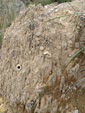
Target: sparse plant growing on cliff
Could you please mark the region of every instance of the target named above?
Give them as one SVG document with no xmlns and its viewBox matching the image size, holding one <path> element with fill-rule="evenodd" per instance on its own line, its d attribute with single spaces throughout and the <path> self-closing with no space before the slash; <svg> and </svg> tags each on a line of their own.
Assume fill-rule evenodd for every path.
<svg viewBox="0 0 85 113">
<path fill-rule="evenodd" d="M 78 92 L 78 96 L 75 104 L 75 107 L 78 108 L 79 113 L 80 113 L 82 106 L 82 105 L 85 100 L 84 101 L 85 97 L 85 96 L 83 97 L 81 103 L 79 101 L 80 96 L 83 89 L 84 87 L 85 89 L 85 79 L 82 81 L 80 80 L 82 79 L 79 79 L 79 80 L 75 82 L 69 86 L 67 86 L 68 90 L 64 93 L 67 94 L 68 94 L 72 88 L 72 87 L 80 85 L 78 84 L 81 83 L 82 82 L 82 85 L 79 90 Z M 63 62 L 65 63 L 61 65 L 52 75 L 48 80 L 44 88 L 41 93 L 42 96 L 43 92 L 45 93 L 44 90 L 45 92 L 46 88 L 51 80 L 55 77 L 58 71 L 62 68 L 63 68 L 64 64 L 65 66 L 63 70 L 64 73 L 65 70 L 76 57 L 84 50 L 85 50 L 85 46 L 73 55 L 65 62 Z M 56 92 L 60 90 L 55 90 L 57 91 L 53 91 Z M 64 90 L 66 89 L 61 89 Z M 50 93 L 49 91 L 48 94 Z M 83 77 L 79 77 L 81 78 Z M 52 92 L 52 91 L 51 90 L 51 92 Z M 78 103 L 79 103 L 79 104 L 78 105 Z M 81 82 L 80 82 L 80 81 L 81 81 Z"/>
<path fill-rule="evenodd" d="M 46 87 L 48 85 L 50 81 L 55 77 L 53 76 L 56 76 L 57 71 L 58 71 L 65 65 L 66 65 L 63 71 L 67 68 L 67 67 L 77 56 L 78 54 L 79 56 L 80 52 L 82 52 L 85 48 L 85 46 L 73 55 L 65 62 L 63 62 L 65 63 L 61 65 L 55 72 L 54 74 L 53 72 L 53 74 L 49 79 L 46 84 Z"/>
</svg>

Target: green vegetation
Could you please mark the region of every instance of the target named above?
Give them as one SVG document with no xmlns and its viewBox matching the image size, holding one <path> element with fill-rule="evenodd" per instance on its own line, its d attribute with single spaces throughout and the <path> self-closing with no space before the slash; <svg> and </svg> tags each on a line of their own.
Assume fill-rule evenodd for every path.
<svg viewBox="0 0 85 113">
<path fill-rule="evenodd" d="M 80 97 L 82 90 L 85 84 L 85 80 L 83 80 L 83 83 L 81 84 L 83 84 L 79 91 L 79 96 L 78 94 L 77 100 L 75 106 L 77 109 L 78 107 L 79 97 Z M 80 113 L 81 108 L 84 100 L 85 98 L 85 94 L 84 97 L 82 99 L 81 104 L 80 102 L 79 113 Z"/>
<path fill-rule="evenodd" d="M 59 2 L 71 2 L 71 0 L 59 0 Z"/>
<path fill-rule="evenodd" d="M 30 5 L 31 4 L 35 4 L 31 1 L 21 0 L 26 6 Z"/>
<path fill-rule="evenodd" d="M 27 6 L 30 4 L 36 4 L 36 5 L 40 3 L 44 6 L 44 5 L 54 3 L 52 2 L 57 2 L 61 3 L 66 2 L 71 2 L 71 0 L 32 0 L 30 1 L 22 0 L 26 5 Z"/>
<path fill-rule="evenodd" d="M 36 3 L 36 5 L 40 3 L 44 6 L 44 5 L 53 3 L 55 0 L 35 0 L 33 1 L 35 5 Z"/>
</svg>

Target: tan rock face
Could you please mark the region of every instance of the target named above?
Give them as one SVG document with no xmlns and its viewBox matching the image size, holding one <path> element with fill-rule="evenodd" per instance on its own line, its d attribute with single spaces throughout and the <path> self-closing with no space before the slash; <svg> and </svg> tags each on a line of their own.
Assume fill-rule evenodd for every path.
<svg viewBox="0 0 85 113">
<path fill-rule="evenodd" d="M 45 87 L 47 82 L 52 75 L 68 58 L 84 46 L 85 38 L 85 29 L 84 25 L 85 21 L 85 17 L 84 14 L 80 15 L 76 14 L 77 15 L 74 15 L 74 11 L 70 5 L 66 3 L 67 4 L 62 4 L 58 6 L 51 6 L 51 5 L 43 8 L 43 7 L 39 5 L 35 7 L 36 6 L 30 6 L 26 9 L 22 11 L 11 26 L 12 27 L 8 28 L 5 34 L 3 42 L 1 59 L 0 68 L 0 92 L 4 98 L 4 102 L 8 105 L 9 108 L 8 113 L 61 113 L 65 111 L 66 113 L 73 112 L 73 111 L 75 107 L 75 101 L 77 101 L 73 99 L 78 96 L 76 92 L 77 90 L 78 92 L 83 83 L 83 80 L 85 80 L 83 66 L 84 68 L 84 51 L 74 60 L 73 60 L 63 73 L 64 68 L 60 69 L 55 75 L 52 80 L 50 80 L 47 87 L 43 93 L 43 95 L 39 95 L 39 93 L 43 91 L 42 88 Z M 82 0 L 83 4 L 80 3 L 82 2 L 74 2 L 70 4 L 76 7 L 76 11 L 78 8 L 80 12 L 83 11 L 85 4 L 84 0 Z M 66 16 L 61 18 L 57 18 L 49 21 L 48 20 L 56 17 L 60 17 L 68 14 L 73 14 L 70 16 Z M 76 83 L 75 87 L 67 87 L 74 83 Z M 82 98 L 84 94 L 84 92 L 82 92 L 81 97 Z M 79 4 L 82 7 L 78 7 Z M 72 91 L 68 93 L 68 90 Z M 82 110 L 85 110 L 84 106 Z M 78 87 L 79 83 L 81 85 Z"/>
</svg>

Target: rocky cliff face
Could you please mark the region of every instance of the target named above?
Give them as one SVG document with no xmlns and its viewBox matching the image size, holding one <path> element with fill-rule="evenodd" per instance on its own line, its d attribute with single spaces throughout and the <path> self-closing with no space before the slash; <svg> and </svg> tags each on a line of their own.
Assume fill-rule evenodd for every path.
<svg viewBox="0 0 85 113">
<path fill-rule="evenodd" d="M 3 40 L 2 51 L 0 66 L 0 93 L 3 97 L 5 103 L 8 107 L 8 113 L 73 113 L 74 110 L 80 108 L 79 104 L 75 107 L 75 103 L 77 99 L 79 91 L 84 84 L 85 78 L 84 67 L 85 63 L 84 61 L 85 49 L 75 58 L 65 70 L 64 73 L 62 68 L 56 72 L 57 69 L 76 52 L 85 46 L 85 14 L 83 13 L 85 8 L 85 0 L 80 1 L 76 2 L 69 3 L 71 4 L 66 3 L 58 5 L 53 4 L 48 6 L 43 7 L 40 5 L 36 6 L 31 4 L 27 9 L 24 9 L 8 29 L 7 29 Z M 82 89 L 78 102 L 79 102 L 83 99 L 85 92 L 85 85 Z M 85 101 L 83 101 L 81 113 L 84 113 L 85 109 Z M 55 76 L 54 77 L 50 79 L 51 76 Z"/>
</svg>

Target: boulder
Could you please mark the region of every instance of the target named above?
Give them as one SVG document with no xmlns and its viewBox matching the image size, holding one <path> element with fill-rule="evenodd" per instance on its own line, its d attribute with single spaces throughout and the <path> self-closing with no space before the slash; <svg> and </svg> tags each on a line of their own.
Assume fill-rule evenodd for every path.
<svg viewBox="0 0 85 113">
<path fill-rule="evenodd" d="M 2 95 L 5 104 L 8 108 L 8 113 L 64 113 L 62 112 L 68 113 L 72 113 L 75 111 L 75 107 L 78 95 L 81 97 L 77 101 L 81 103 L 85 93 L 85 84 L 84 86 L 85 76 L 84 68 L 85 62 L 84 56 L 85 54 L 85 12 L 84 14 L 85 6 L 85 0 L 77 1 L 70 3 L 63 3 L 58 5 L 54 4 L 43 7 L 41 5 L 35 6 L 36 5 L 31 5 L 27 8 L 20 12 L 20 14 L 6 31 L 4 36 L 3 43 L 1 51 L 0 72 L 0 94 Z M 72 60 L 66 68 L 66 63 L 61 69 L 60 67 L 74 54 L 83 48 L 83 50 L 76 58 Z M 84 113 L 85 109 L 85 101 L 83 101 L 81 113 Z M 77 104 L 76 109 L 80 108 L 80 104 Z M 82 86 L 81 94 L 79 95 L 80 90 Z"/>
</svg>

